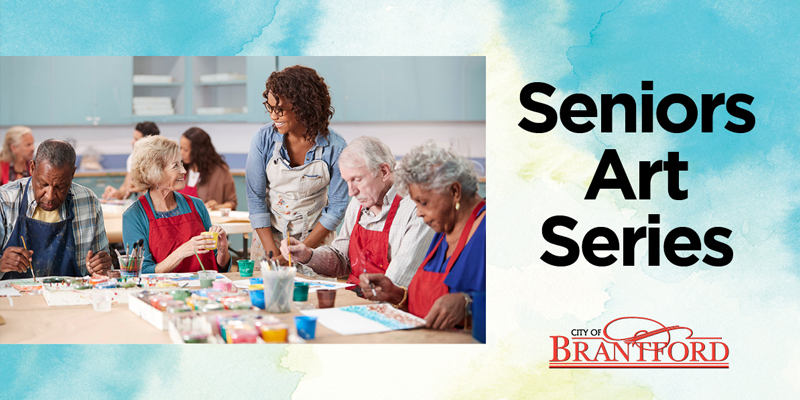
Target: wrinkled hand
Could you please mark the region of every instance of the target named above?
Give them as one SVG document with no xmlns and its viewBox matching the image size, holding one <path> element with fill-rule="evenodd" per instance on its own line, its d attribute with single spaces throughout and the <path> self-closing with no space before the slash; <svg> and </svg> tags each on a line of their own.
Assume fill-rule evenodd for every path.
<svg viewBox="0 0 800 400">
<path fill-rule="evenodd" d="M 183 258 L 194 256 L 195 252 L 198 254 L 204 254 L 213 251 L 208 249 L 214 246 L 213 236 L 209 234 L 202 234 L 191 238 L 176 250 L 179 251 L 179 255 Z"/>
<path fill-rule="evenodd" d="M 31 250 L 26 251 L 23 247 L 9 246 L 5 250 L 0 261 L 0 272 L 26 272 L 31 266 L 31 262 L 33 251 Z"/>
<path fill-rule="evenodd" d="M 374 301 L 382 301 L 396 304 L 400 302 L 402 298 L 402 290 L 398 287 L 388 278 L 384 274 L 362 273 L 359 277 L 359 285 L 366 299 Z M 399 298 L 393 298 L 393 293 L 400 291 Z M 374 286 L 374 294 L 370 284 L 371 282 Z"/>
<path fill-rule="evenodd" d="M 284 239 L 281 241 L 280 252 L 282 258 L 287 260 L 291 257 L 292 261 L 304 264 L 311 260 L 312 252 L 305 244 L 294 238 L 290 237 L 288 239 Z"/>
<path fill-rule="evenodd" d="M 116 194 L 117 190 L 115 187 L 108 185 L 104 190 L 102 197 L 104 199 L 109 199 L 116 198 Z"/>
<path fill-rule="evenodd" d="M 206 208 L 207 208 L 210 210 L 216 210 L 219 208 L 219 204 L 216 200 L 212 199 L 205 203 Z"/>
<path fill-rule="evenodd" d="M 227 234 L 224 229 L 219 226 L 211 226 L 208 231 L 210 232 L 214 232 L 218 233 L 218 239 L 217 250 L 228 250 L 228 241 Z M 212 243 L 213 245 L 213 238 Z"/>
<path fill-rule="evenodd" d="M 90 250 L 87 254 L 86 261 L 86 266 L 89 273 L 94 277 L 104 276 L 107 275 L 107 271 L 112 267 L 112 260 L 110 256 L 107 252 L 103 251 L 99 252 L 95 254 Z"/>
<path fill-rule="evenodd" d="M 465 313 L 466 300 L 461 293 L 449 293 L 437 299 L 434 303 L 425 319 L 427 328 L 444 330 L 453 328 L 458 323 L 463 322 L 466 316 Z"/>
</svg>

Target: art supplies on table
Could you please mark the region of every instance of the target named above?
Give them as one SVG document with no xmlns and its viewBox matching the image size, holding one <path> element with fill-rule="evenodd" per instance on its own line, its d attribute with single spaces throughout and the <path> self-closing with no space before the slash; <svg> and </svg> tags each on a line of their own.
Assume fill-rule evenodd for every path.
<svg viewBox="0 0 800 400">
<path fill-rule="evenodd" d="M 356 286 L 352 284 L 344 282 L 325 280 L 313 280 L 295 276 L 294 278 L 294 282 L 301 282 L 309 284 L 308 292 L 309 294 L 314 293 L 318 290 L 322 289 L 329 290 L 343 289 Z M 233 281 L 234 286 L 241 289 L 247 289 L 251 283 L 249 279 L 242 279 Z"/>
<path fill-rule="evenodd" d="M 250 344 L 281 343 L 296 344 L 307 342 L 295 333 L 289 326 L 273 316 L 254 314 L 239 314 L 231 312 L 222 312 L 215 314 L 198 315 L 194 314 L 180 315 L 171 317 L 168 323 L 168 333 L 175 344 L 197 344 L 201 343 L 216 344 Z"/>
<path fill-rule="evenodd" d="M 313 293 L 320 289 L 343 289 L 355 286 L 356 285 L 344 282 L 340 282 L 333 280 L 316 280 L 308 279 L 300 277 L 295 277 L 295 282 L 304 282 L 309 284 L 309 293 Z"/>
<path fill-rule="evenodd" d="M 130 294 L 128 304 L 129 310 L 158 329 L 167 330 L 169 317 L 177 315 L 203 313 L 213 313 L 228 310 L 234 310 L 241 313 L 257 313 L 258 309 L 251 303 L 249 295 L 243 292 L 233 292 L 211 289 L 202 289 L 190 291 L 182 288 L 156 288 L 134 292 Z"/>
<path fill-rule="evenodd" d="M 177 283 L 177 286 L 191 288 L 200 288 L 201 283 L 197 273 L 158 273 L 156 274 L 142 274 L 141 277 L 143 281 L 148 282 L 163 280 L 169 280 Z M 231 280 L 217 271 L 215 281 L 221 280 L 225 282 L 230 282 L 233 284 Z"/>
<path fill-rule="evenodd" d="M 403 311 L 397 309 L 387 304 L 372 304 L 368 305 L 351 306 L 311 310 L 300 310 L 305 315 L 318 317 L 317 322 L 342 335 L 350 335 L 367 334 L 419 328 L 425 326 L 425 320 Z"/>
<path fill-rule="evenodd" d="M 12 287 L 20 292 L 31 294 L 40 294 L 42 289 L 42 284 L 41 280 L 36 282 L 32 279 L 16 279 L 14 280 L 10 280 L 8 281 L 11 287 Z"/>
</svg>

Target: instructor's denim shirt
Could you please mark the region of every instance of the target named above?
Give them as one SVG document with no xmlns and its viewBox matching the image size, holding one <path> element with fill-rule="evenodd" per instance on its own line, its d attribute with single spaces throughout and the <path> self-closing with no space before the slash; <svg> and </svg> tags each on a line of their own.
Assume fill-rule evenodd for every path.
<svg viewBox="0 0 800 400">
<path fill-rule="evenodd" d="M 269 184 L 266 173 L 266 164 L 272 156 L 274 146 L 280 146 L 280 153 L 288 167 L 288 154 L 283 144 L 284 136 L 274 128 L 274 124 L 270 122 L 259 130 L 252 139 L 247 160 L 246 173 L 247 198 L 251 225 L 254 229 L 262 228 L 271 226 L 270 215 L 270 207 L 268 203 L 267 195 Z M 306 154 L 304 165 L 313 162 L 317 147 L 322 147 L 320 159 L 328 165 L 330 177 L 328 192 L 328 203 L 321 215 L 319 221 L 324 227 L 331 231 L 335 231 L 343 218 L 348 202 L 348 190 L 346 182 L 342 179 L 339 169 L 339 156 L 347 144 L 343 138 L 330 128 L 329 135 L 326 139 L 319 133 L 315 140 L 315 144 Z"/>
</svg>

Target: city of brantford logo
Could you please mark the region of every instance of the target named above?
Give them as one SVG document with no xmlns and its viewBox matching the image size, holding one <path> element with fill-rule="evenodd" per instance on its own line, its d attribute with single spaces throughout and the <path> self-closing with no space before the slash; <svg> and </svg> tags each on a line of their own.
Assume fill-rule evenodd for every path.
<svg viewBox="0 0 800 400">
<path fill-rule="evenodd" d="M 570 336 L 552 336 L 553 355 L 549 364 L 549 368 L 728 368 L 729 347 L 723 342 L 721 337 L 695 337 L 692 329 L 680 325 L 667 326 L 653 319 L 641 317 L 621 317 L 611 321 L 602 329 L 573 329 Z"/>
</svg>

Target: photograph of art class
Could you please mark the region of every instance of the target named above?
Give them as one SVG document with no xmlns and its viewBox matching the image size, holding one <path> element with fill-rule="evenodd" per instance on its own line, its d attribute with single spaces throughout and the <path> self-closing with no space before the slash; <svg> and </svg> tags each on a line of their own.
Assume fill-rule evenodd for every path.
<svg viewBox="0 0 800 400">
<path fill-rule="evenodd" d="M 486 343 L 486 57 L 129 56 L 125 57 L 0 57 L 0 344 L 81 344 Z"/>
</svg>

